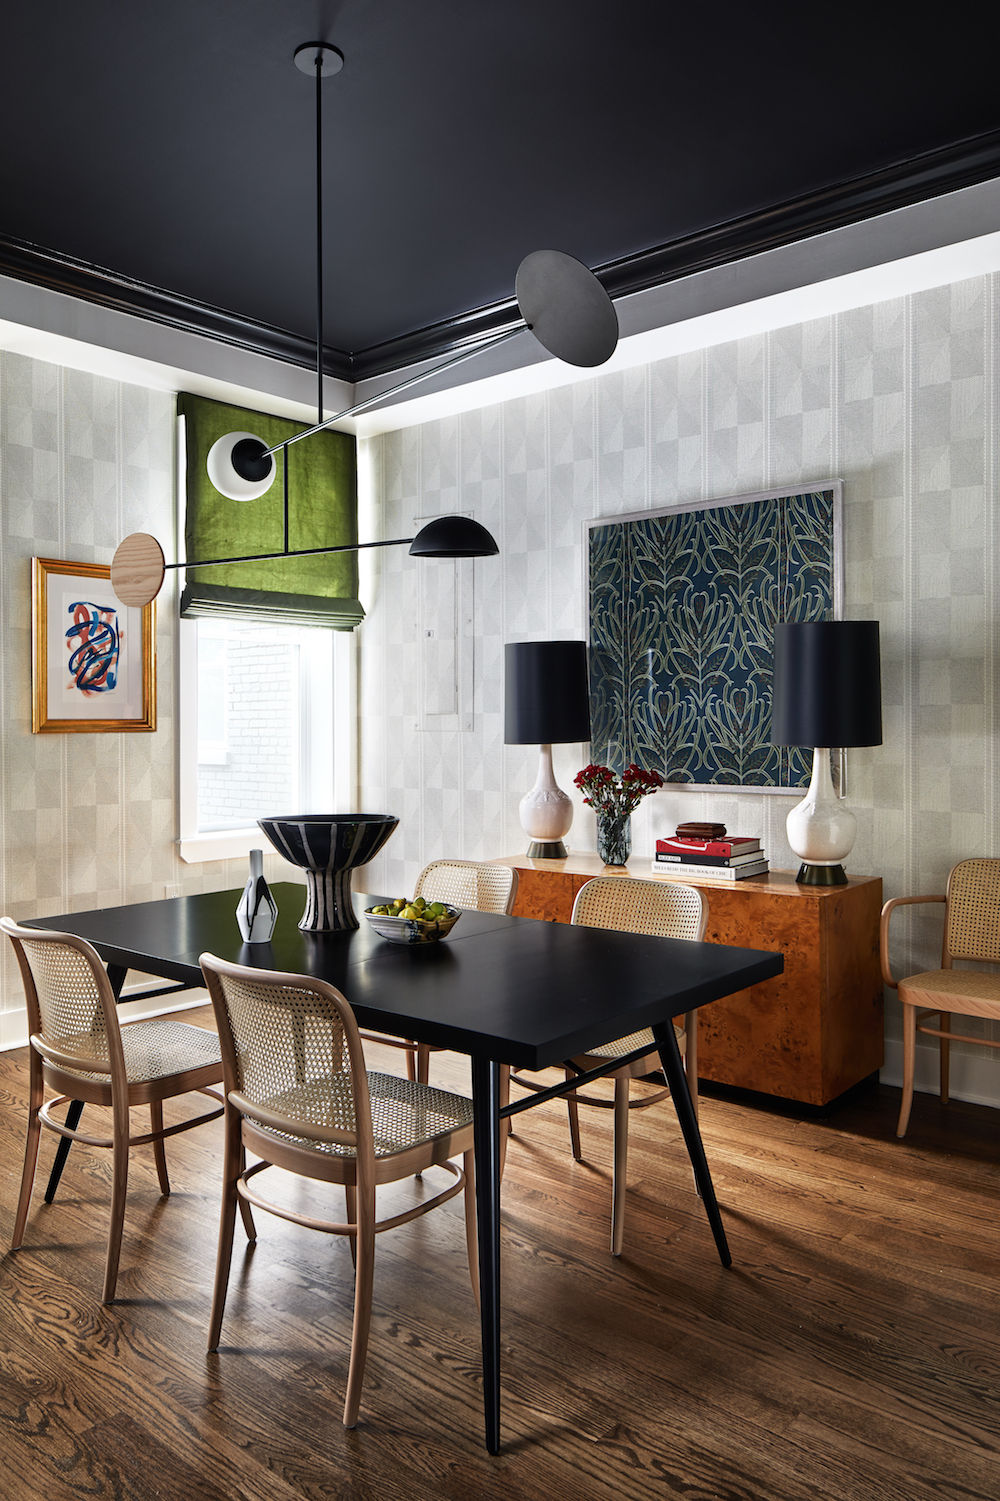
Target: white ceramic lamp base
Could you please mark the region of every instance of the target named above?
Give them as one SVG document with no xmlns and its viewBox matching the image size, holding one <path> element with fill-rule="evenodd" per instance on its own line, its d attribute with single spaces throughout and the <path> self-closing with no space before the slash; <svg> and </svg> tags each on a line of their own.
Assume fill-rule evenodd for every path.
<svg viewBox="0 0 1000 1501">
<path fill-rule="evenodd" d="M 574 812 L 572 801 L 557 785 L 553 771 L 551 745 L 540 745 L 538 774 L 535 785 L 520 801 L 519 810 L 521 825 L 531 841 L 527 852 L 530 858 L 564 858 L 568 855 L 562 839 L 571 826 Z"/>
<path fill-rule="evenodd" d="M 790 847 L 803 863 L 796 879 L 801 883 L 817 885 L 838 885 L 848 883 L 842 863 L 850 853 L 856 837 L 856 817 L 836 796 L 832 780 L 829 748 L 818 747 L 814 751 L 811 781 L 805 798 L 789 812 L 786 822 L 787 837 Z"/>
</svg>

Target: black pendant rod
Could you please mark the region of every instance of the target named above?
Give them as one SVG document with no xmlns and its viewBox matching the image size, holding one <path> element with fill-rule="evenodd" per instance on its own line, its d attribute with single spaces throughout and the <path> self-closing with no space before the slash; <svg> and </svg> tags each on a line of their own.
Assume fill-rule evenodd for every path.
<svg viewBox="0 0 1000 1501">
<path fill-rule="evenodd" d="M 286 442 L 282 449 L 283 475 L 283 554 L 288 556 L 289 550 L 289 486 L 288 463 L 288 446 Z"/>
<path fill-rule="evenodd" d="M 322 202 L 322 121 L 321 108 L 323 65 L 323 53 L 318 49 L 315 60 L 316 122 L 316 203 L 317 313 L 316 353 L 317 375 L 317 424 L 322 424 L 324 407 L 323 378 L 323 350 L 324 328 L 323 305 L 323 252 L 322 229 L 323 225 Z"/>
<path fill-rule="evenodd" d="M 526 325 L 522 325 L 473 346 L 430 370 L 420 371 L 394 386 L 380 391 L 356 404 L 277 444 L 260 452 L 260 458 L 278 451 L 328 428 L 338 421 L 345 419 L 390 396 L 395 395 L 413 385 L 428 379 L 488 349 L 492 349 L 525 331 Z"/>
<path fill-rule="evenodd" d="M 265 561 L 362 550 L 368 548 L 410 544 L 416 541 L 414 537 L 400 539 L 391 539 L 290 551 L 286 550 L 264 554 L 247 555 L 209 560 L 185 560 L 178 562 L 163 563 L 164 569 L 191 568 L 198 568 L 251 561 Z"/>
</svg>

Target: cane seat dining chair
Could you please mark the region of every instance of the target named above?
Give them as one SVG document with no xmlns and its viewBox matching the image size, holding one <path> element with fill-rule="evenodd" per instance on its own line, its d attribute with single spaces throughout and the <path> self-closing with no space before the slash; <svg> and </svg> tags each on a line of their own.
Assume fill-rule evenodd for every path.
<svg viewBox="0 0 1000 1501">
<path fill-rule="evenodd" d="M 407 1223 L 465 1190 L 465 1225 L 472 1290 L 478 1305 L 478 1262 L 476 1238 L 472 1100 L 395 1076 L 367 1071 L 359 1032 L 351 1006 L 334 987 L 311 977 L 246 968 L 203 953 L 200 960 L 218 1023 L 225 1078 L 225 1140 L 222 1211 L 208 1347 L 218 1349 L 227 1291 L 237 1203 L 243 1201 L 298 1225 L 350 1238 L 355 1270 L 353 1330 L 343 1421 L 349 1429 L 357 1422 L 368 1346 L 376 1233 Z M 345 1188 L 346 1221 L 310 1218 L 264 1196 L 253 1181 L 259 1173 L 272 1168 Z M 443 1168 L 456 1180 L 433 1197 L 379 1222 L 376 1218 L 376 1188 L 434 1168 Z M 247 1169 L 246 1151 L 260 1160 Z M 450 1159 L 462 1153 L 465 1170 Z"/>
<path fill-rule="evenodd" d="M 708 918 L 708 904 L 701 891 L 681 883 L 602 875 L 586 883 L 577 894 L 571 917 L 573 924 L 696 941 L 702 941 Z M 580 1072 L 595 1068 L 648 1042 L 648 1053 L 610 1076 L 614 1082 L 613 1100 L 575 1091 L 567 1096 L 572 1154 L 581 1161 L 578 1103 L 614 1109 L 614 1150 L 611 1249 L 616 1256 L 621 1254 L 623 1243 L 628 1137 L 629 1110 L 645 1108 L 669 1095 L 669 1088 L 630 1099 L 630 1081 L 660 1067 L 657 1047 L 651 1029 L 645 1029 L 571 1060 Z M 694 1107 L 697 1113 L 697 1011 L 686 1013 L 683 1027 L 674 1026 L 679 1046 L 685 1058 L 685 1074 Z M 520 1073 L 511 1074 L 511 1082 L 536 1092 L 546 1087 Z M 573 1069 L 566 1068 L 566 1079 L 573 1077 Z"/>
<path fill-rule="evenodd" d="M 880 957 L 884 983 L 897 990 L 903 1009 L 904 1033 L 903 1087 L 897 1137 L 905 1136 L 912 1105 L 917 1032 L 939 1039 L 940 1099 L 945 1105 L 949 1098 L 950 1041 L 954 1039 L 989 1047 L 1000 1047 L 998 1041 L 951 1032 L 951 1014 L 1000 1020 L 1000 974 L 953 968 L 953 961 L 1000 963 L 1000 859 L 976 858 L 961 861 L 951 870 L 945 894 L 895 898 L 884 903 L 880 927 Z M 925 903 L 945 903 L 941 968 L 895 981 L 889 963 L 889 926 L 892 912 L 900 906 Z M 936 1016 L 938 1027 L 927 1024 Z"/>
<path fill-rule="evenodd" d="M 518 875 L 516 869 L 501 864 L 454 859 L 439 859 L 429 863 L 418 876 L 413 896 L 423 898 L 428 902 L 439 901 L 455 907 L 502 915 L 510 915 L 517 895 Z M 407 1040 L 393 1039 L 377 1034 L 362 1032 L 362 1040 L 406 1049 L 408 1077 L 425 1084 L 429 1081 L 429 1052 L 439 1050 Z"/>
<path fill-rule="evenodd" d="M 65 1138 L 112 1150 L 112 1189 L 110 1223 L 102 1301 L 110 1304 L 115 1296 L 122 1242 L 130 1147 L 152 1144 L 161 1193 L 170 1193 L 163 1139 L 222 1116 L 222 1096 L 209 1086 L 222 1083 L 223 1071 L 218 1039 L 213 1032 L 168 1017 L 119 1024 L 116 999 L 100 957 L 88 942 L 74 935 L 23 927 L 5 916 L 0 923 L 15 949 L 26 996 L 30 1040 L 29 1108 L 24 1162 L 11 1249 L 22 1247 L 36 1168 L 42 1126 Z M 71 1100 L 110 1108 L 113 1122 L 110 1138 L 71 1129 L 53 1118 L 52 1109 Z M 192 1092 L 209 1095 L 219 1107 L 164 1129 L 163 1101 Z M 130 1108 L 148 1105 L 151 1130 L 145 1134 L 130 1134 Z M 45 1086 L 60 1093 L 45 1103 Z"/>
</svg>

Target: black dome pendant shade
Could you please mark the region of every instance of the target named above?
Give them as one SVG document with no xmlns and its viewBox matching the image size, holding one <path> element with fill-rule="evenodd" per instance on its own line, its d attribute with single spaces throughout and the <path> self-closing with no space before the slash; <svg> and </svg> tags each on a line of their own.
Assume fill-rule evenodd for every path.
<svg viewBox="0 0 1000 1501">
<path fill-rule="evenodd" d="M 409 551 L 410 556 L 434 558 L 482 557 L 496 555 L 499 551 L 498 545 L 486 528 L 472 518 L 460 516 L 446 516 L 434 519 L 423 526 L 410 544 Z"/>
</svg>

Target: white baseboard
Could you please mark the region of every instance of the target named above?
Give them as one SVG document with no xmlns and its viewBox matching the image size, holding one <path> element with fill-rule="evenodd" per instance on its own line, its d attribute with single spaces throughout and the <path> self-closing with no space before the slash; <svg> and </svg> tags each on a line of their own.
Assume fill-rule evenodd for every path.
<svg viewBox="0 0 1000 1501">
<path fill-rule="evenodd" d="M 201 989 L 178 993 L 171 1004 L 161 1004 L 154 995 L 140 1001 L 128 1001 L 129 986 L 123 992 L 124 998 L 118 1007 L 118 1015 L 123 1022 L 149 1018 L 199 1008 L 210 1003 L 207 990 Z M 28 1032 L 26 1011 L 23 1005 L 15 1011 L 0 1013 L 0 1051 L 5 1051 L 28 1045 Z M 148 988 L 148 982 L 131 987 L 139 990 Z"/>
<path fill-rule="evenodd" d="M 951 1051 L 949 1070 L 949 1094 L 953 1098 L 996 1108 L 1000 1106 L 1000 1067 L 992 1049 L 969 1053 L 959 1052 L 953 1047 Z M 936 1095 L 939 1091 L 939 1053 L 936 1045 L 921 1045 L 917 1043 L 914 1076 L 914 1091 Z M 880 1082 L 897 1087 L 902 1087 L 903 1063 L 903 1044 L 901 1040 L 885 1039 L 885 1063 L 880 1072 Z"/>
</svg>

